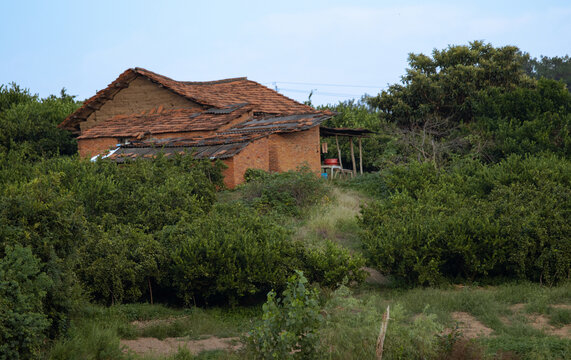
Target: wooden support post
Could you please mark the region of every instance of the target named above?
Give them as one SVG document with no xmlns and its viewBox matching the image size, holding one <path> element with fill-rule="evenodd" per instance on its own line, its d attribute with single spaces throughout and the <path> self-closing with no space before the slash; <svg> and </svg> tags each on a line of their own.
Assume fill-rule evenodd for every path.
<svg viewBox="0 0 571 360">
<path fill-rule="evenodd" d="M 354 147 L 352 137 L 350 137 L 350 145 L 351 155 L 352 161 L 353 177 L 356 176 L 356 164 L 354 151 Z"/>
<path fill-rule="evenodd" d="M 362 142 L 361 137 L 358 138 L 359 144 L 359 150 L 360 168 L 360 173 L 362 176 L 363 172 L 363 168 L 362 153 Z"/>
<path fill-rule="evenodd" d="M 387 309 L 383 316 L 381 324 L 380 331 L 377 341 L 376 348 L 376 352 L 377 360 L 382 360 L 382 358 L 384 342 L 387 330 L 388 322 L 390 318 L 389 311 L 389 306 L 387 306 Z"/>
<path fill-rule="evenodd" d="M 343 166 L 341 158 L 341 153 L 338 140 L 338 136 L 336 134 L 335 136 L 337 149 L 338 151 L 339 164 L 342 169 L 343 167 Z"/>
</svg>

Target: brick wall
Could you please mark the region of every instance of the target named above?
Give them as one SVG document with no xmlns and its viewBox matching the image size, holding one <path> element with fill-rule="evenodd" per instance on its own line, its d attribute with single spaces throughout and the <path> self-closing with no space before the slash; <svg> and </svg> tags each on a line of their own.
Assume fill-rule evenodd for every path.
<svg viewBox="0 0 571 360">
<path fill-rule="evenodd" d="M 234 165 L 233 158 L 228 158 L 230 159 L 226 159 L 222 160 L 223 162 L 227 167 L 224 171 L 223 169 L 224 182 L 225 186 L 230 189 L 234 188 L 236 185 L 234 181 Z"/>
<path fill-rule="evenodd" d="M 81 132 L 93 126 L 99 121 L 104 120 L 116 115 L 123 114 L 129 114 L 145 112 L 162 105 L 165 110 L 176 108 L 194 108 L 201 109 L 201 106 L 173 93 L 169 90 L 160 87 L 146 78 L 139 76 L 129 83 L 128 87 L 123 89 L 116 94 L 113 99 L 109 100 L 103 104 L 101 108 L 90 115 L 85 122 L 80 122 Z"/>
<path fill-rule="evenodd" d="M 319 145 L 320 141 L 319 132 L 319 127 L 317 126 L 308 130 L 286 134 L 274 134 L 270 136 L 269 143 L 269 169 L 273 172 L 282 172 L 291 170 L 295 170 L 300 166 L 306 163 L 314 173 L 319 174 L 321 170 L 320 152 Z"/>
<path fill-rule="evenodd" d="M 84 139 L 78 140 L 78 152 L 81 157 L 91 157 L 103 153 L 111 148 L 115 148 L 118 142 L 118 139 L 111 137 L 104 138 Z"/>
<path fill-rule="evenodd" d="M 254 141 L 250 144 L 238 154 L 233 157 L 234 161 L 234 186 L 244 182 L 244 174 L 248 168 L 259 169 L 269 171 L 269 154 L 268 147 L 269 143 L 268 136 Z"/>
</svg>

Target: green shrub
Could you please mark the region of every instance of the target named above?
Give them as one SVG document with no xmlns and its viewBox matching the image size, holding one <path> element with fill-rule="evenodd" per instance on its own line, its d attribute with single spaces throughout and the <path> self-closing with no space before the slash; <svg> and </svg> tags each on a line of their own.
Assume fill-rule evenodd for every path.
<svg viewBox="0 0 571 360">
<path fill-rule="evenodd" d="M 300 216 L 305 208 L 318 202 L 327 192 L 325 185 L 308 167 L 303 167 L 295 171 L 291 171 L 280 173 L 265 174 L 261 171 L 251 170 L 248 174 L 250 181 L 242 187 L 243 195 L 244 199 L 261 214 L 271 213 L 273 212 L 293 216 Z"/>
<path fill-rule="evenodd" d="M 318 330 L 322 320 L 319 310 L 318 295 L 316 290 L 308 289 L 308 282 L 301 271 L 296 271 L 296 275 L 291 276 L 288 280 L 287 288 L 283 293 L 282 298 L 276 298 L 275 291 L 270 291 L 267 296 L 267 301 L 263 306 L 262 324 L 251 331 L 248 337 L 248 343 L 258 359 L 315 359 L 320 358 Z"/>
<path fill-rule="evenodd" d="M 345 187 L 356 190 L 374 198 L 383 198 L 389 196 L 389 188 L 385 181 L 385 177 L 379 172 L 372 173 L 367 173 L 355 177 L 350 179 L 338 181 L 337 185 L 341 187 Z"/>
<path fill-rule="evenodd" d="M 433 284 L 445 281 L 483 279 L 487 277 L 506 277 L 553 283 L 568 279 L 571 262 L 571 226 L 568 221 L 571 206 L 570 165 L 568 161 L 554 157 L 534 157 L 524 158 L 513 156 L 494 166 L 484 166 L 475 162 L 419 177 L 417 171 L 411 171 L 413 181 L 403 173 L 399 184 L 397 176 L 388 181 L 396 191 L 392 196 L 363 208 L 361 219 L 365 252 L 371 262 L 383 272 L 396 275 L 412 283 Z"/>
<path fill-rule="evenodd" d="M 46 335 L 46 331 L 50 322 L 43 308 L 43 300 L 52 283 L 46 274 L 40 271 L 40 262 L 32 253 L 30 248 L 17 245 L 13 247 L 6 247 L 4 257 L 0 258 L 0 359 L 27 359 L 36 357 Z"/>
<path fill-rule="evenodd" d="M 339 285 L 345 280 L 360 283 L 365 280 L 367 273 L 362 268 L 365 264 L 365 260 L 358 254 L 351 255 L 348 250 L 330 241 L 325 241 L 325 248 L 310 249 L 306 249 L 303 263 L 308 277 L 312 282 L 316 282 L 323 286 L 333 288 Z"/>
<path fill-rule="evenodd" d="M 40 100 L 37 96 L 31 96 L 27 90 L 21 90 L 17 85 L 12 84 L 11 88 L 0 85 L 0 153 L 19 152 L 27 160 L 38 160 L 45 156 L 50 157 L 61 155 L 71 155 L 77 152 L 76 141 L 68 131 L 56 127 L 67 116 L 78 108 L 79 104 L 63 90 L 60 97 L 51 96 Z"/>
<path fill-rule="evenodd" d="M 124 301 L 135 301 L 140 300 L 143 293 L 149 292 L 149 299 L 153 298 L 151 281 L 157 283 L 161 278 L 160 265 L 166 261 L 165 249 L 155 240 L 152 235 L 146 234 L 139 228 L 126 225 L 118 225 L 106 232 L 101 232 L 100 236 L 92 236 L 86 243 L 81 246 L 80 253 L 81 261 L 78 266 L 77 273 L 88 291 L 93 298 L 108 304 L 120 303 Z"/>
<path fill-rule="evenodd" d="M 165 229 L 161 236 L 163 245 L 170 249 L 172 285 L 178 290 L 179 297 L 187 303 L 192 303 L 197 300 L 202 301 L 214 301 L 216 297 L 234 302 L 240 298 L 268 291 L 272 288 L 284 286 L 293 268 L 300 266 L 296 253 L 303 250 L 289 241 L 286 229 L 257 215 L 244 205 L 237 204 L 217 205 L 210 214 L 191 223 L 182 222 L 173 227 Z"/>
</svg>

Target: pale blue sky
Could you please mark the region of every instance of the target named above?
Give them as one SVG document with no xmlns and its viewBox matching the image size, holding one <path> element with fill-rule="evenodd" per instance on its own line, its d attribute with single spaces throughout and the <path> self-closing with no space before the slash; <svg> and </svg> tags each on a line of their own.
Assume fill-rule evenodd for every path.
<svg viewBox="0 0 571 360">
<path fill-rule="evenodd" d="M 363 93 L 375 94 L 390 84 L 398 82 L 405 71 L 408 52 L 429 54 L 434 48 L 442 49 L 451 44 L 465 44 L 473 40 L 483 40 L 496 46 L 515 45 L 534 56 L 560 56 L 571 53 L 571 1 L 414 1 L 233 1 L 171 1 L 167 0 L 137 1 L 50 1 L 0 0 L 0 84 L 14 82 L 44 96 L 58 92 L 63 87 L 82 100 L 103 88 L 127 68 L 139 66 L 178 80 L 199 81 L 243 76 L 271 87 L 277 86 L 281 93 L 301 101 L 306 100 L 310 90 L 315 89 L 314 104 L 333 103 L 350 98 L 359 98 Z"/>
</svg>

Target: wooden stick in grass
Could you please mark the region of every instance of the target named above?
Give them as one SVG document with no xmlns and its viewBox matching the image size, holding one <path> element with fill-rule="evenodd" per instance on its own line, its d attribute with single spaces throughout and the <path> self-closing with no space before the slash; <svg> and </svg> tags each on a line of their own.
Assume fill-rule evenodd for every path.
<svg viewBox="0 0 571 360">
<path fill-rule="evenodd" d="M 383 316 L 382 322 L 381 324 L 379 336 L 377 340 L 376 350 L 377 360 L 381 360 L 382 358 L 384 341 L 387 330 L 388 323 L 389 319 L 389 307 L 391 306 L 387 306 L 387 309 Z"/>
</svg>

